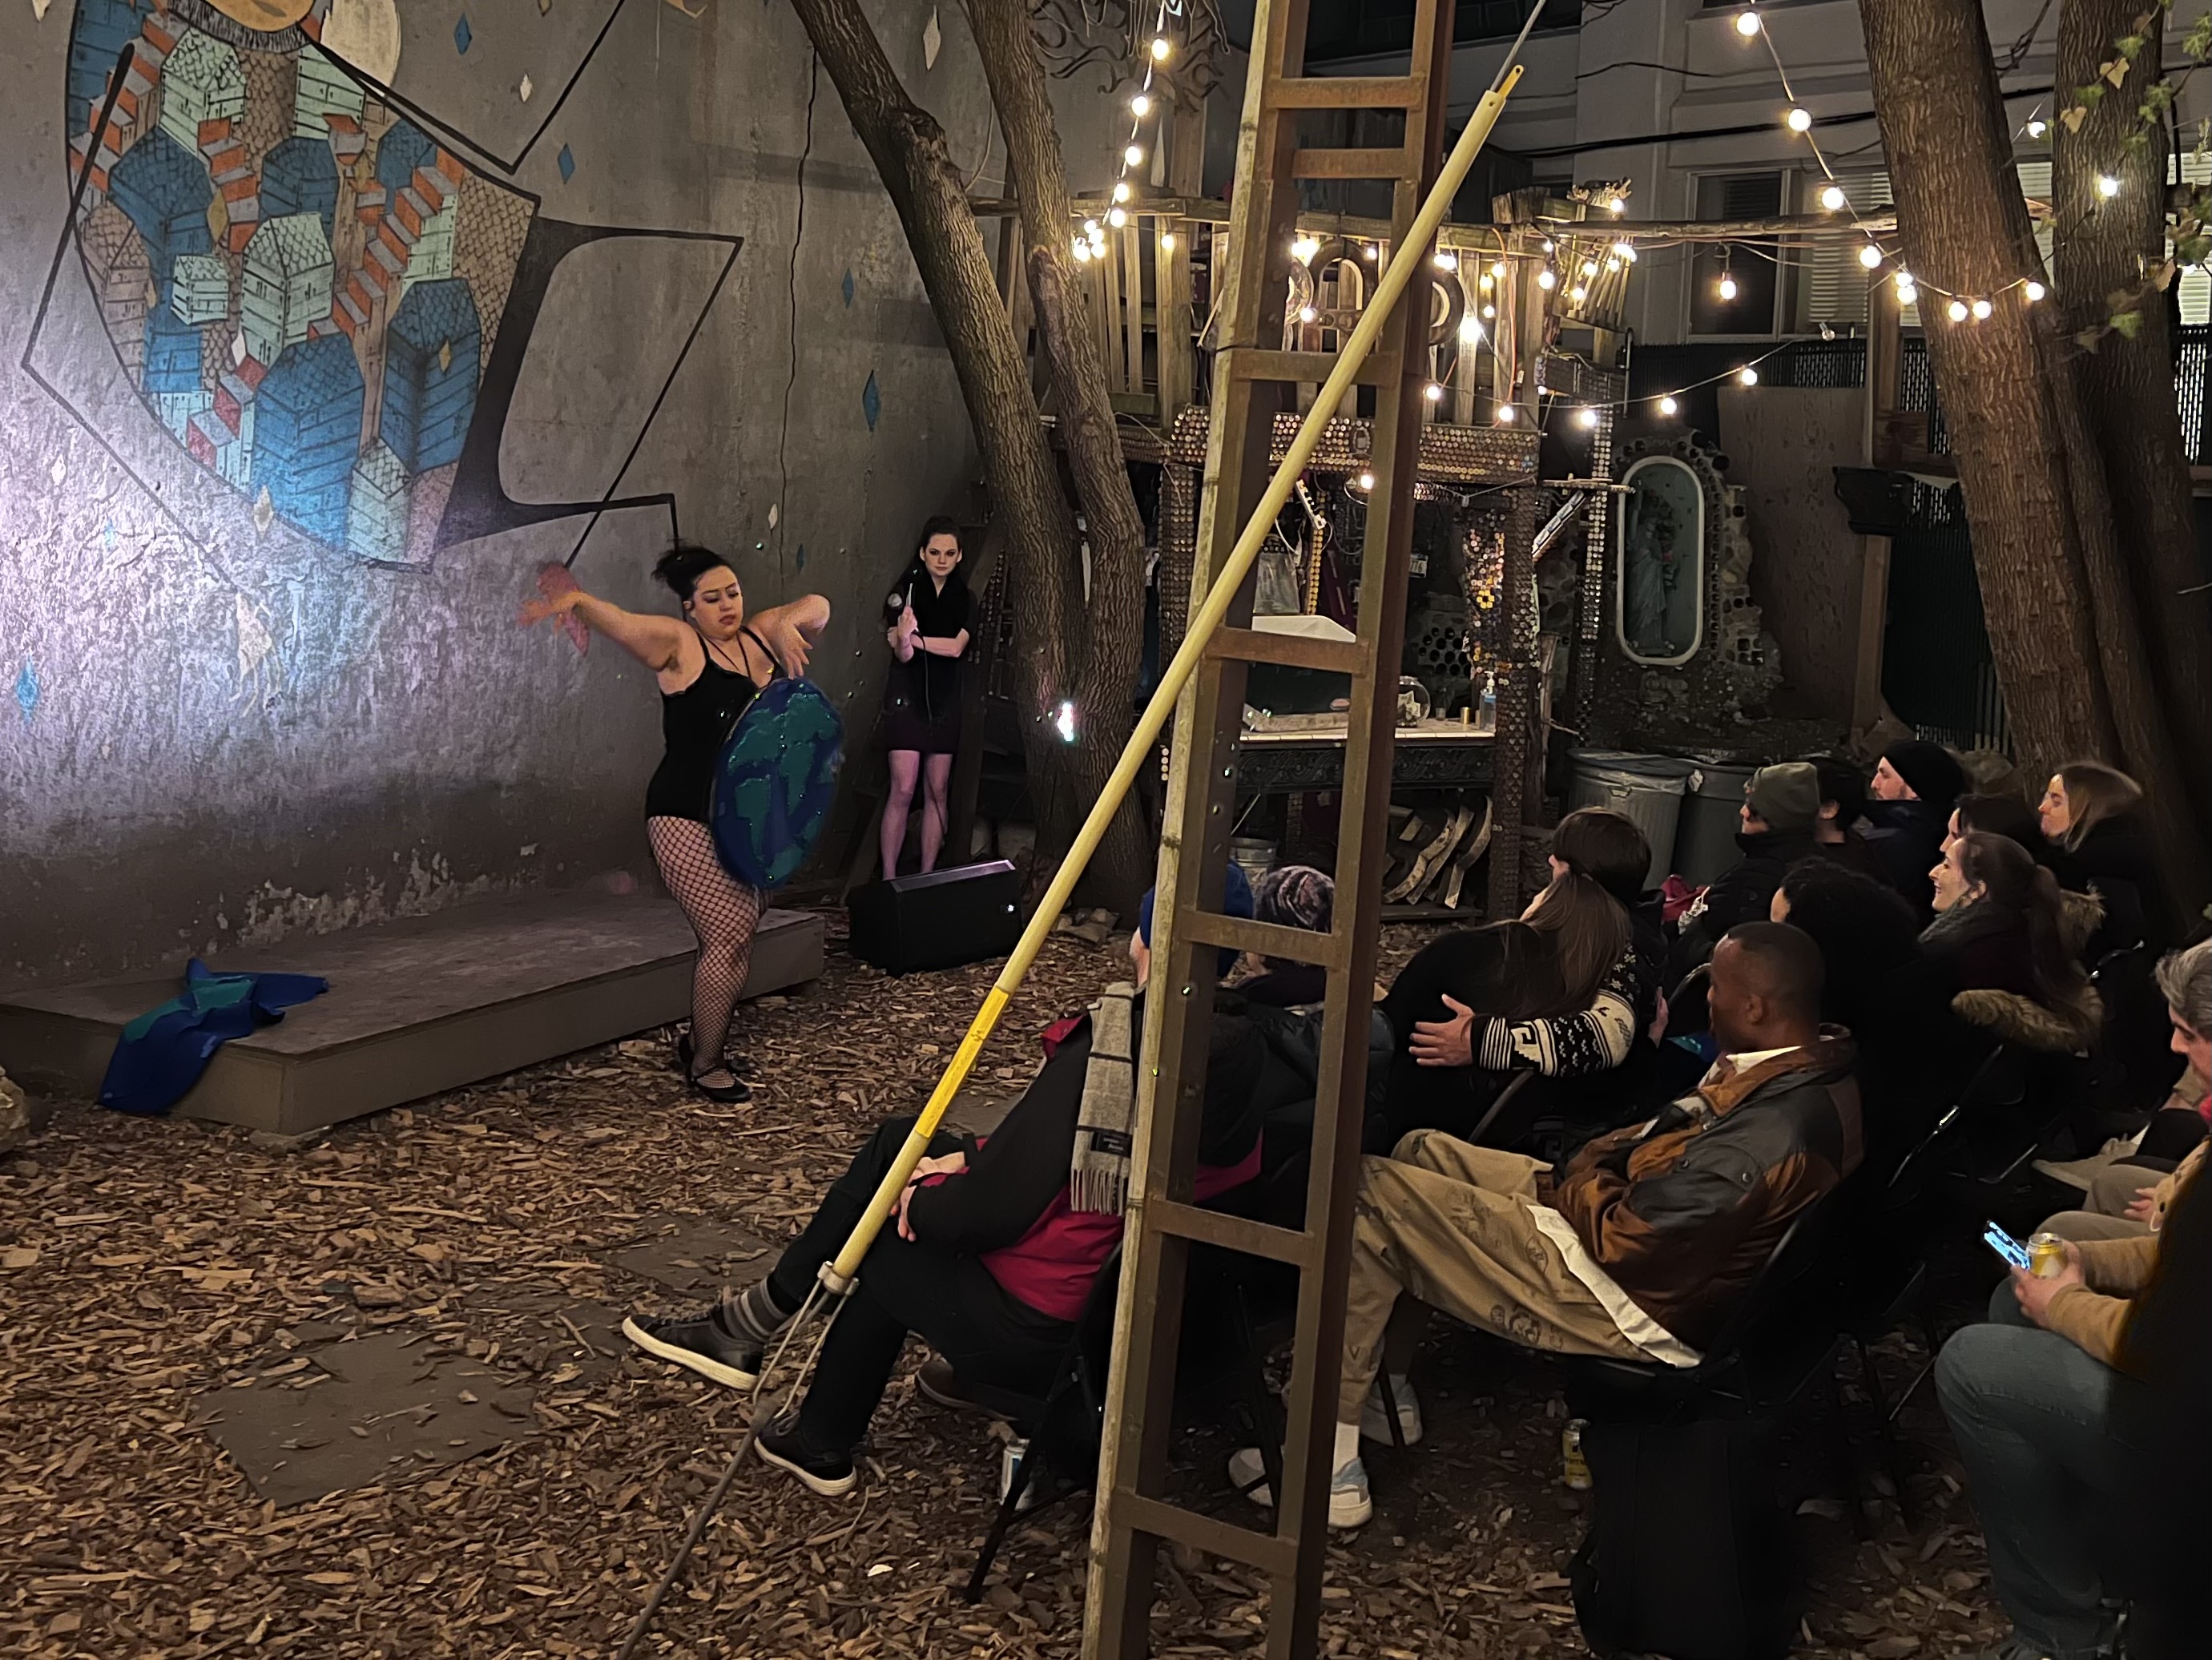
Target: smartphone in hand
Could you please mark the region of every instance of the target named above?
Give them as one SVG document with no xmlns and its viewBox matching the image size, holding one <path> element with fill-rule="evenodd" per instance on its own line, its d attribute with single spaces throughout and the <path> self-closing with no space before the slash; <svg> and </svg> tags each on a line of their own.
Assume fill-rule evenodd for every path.
<svg viewBox="0 0 2212 1660">
<path fill-rule="evenodd" d="M 1982 1237 L 1984 1242 L 2011 1268 L 2027 1269 L 2031 1264 L 2030 1254 L 2026 1245 L 1993 1220 L 1986 1225 Z"/>
</svg>

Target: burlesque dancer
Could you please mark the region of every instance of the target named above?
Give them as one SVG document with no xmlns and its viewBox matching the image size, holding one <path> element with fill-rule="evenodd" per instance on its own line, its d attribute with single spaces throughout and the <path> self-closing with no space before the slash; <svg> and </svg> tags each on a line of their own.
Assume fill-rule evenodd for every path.
<svg viewBox="0 0 2212 1660">
<path fill-rule="evenodd" d="M 958 569 L 963 555 L 959 530 L 954 520 L 939 515 L 923 524 L 916 556 L 901 579 L 887 641 L 896 658 L 885 710 L 884 739 L 890 769 L 890 789 L 880 829 L 881 871 L 885 880 L 895 878 L 918 784 L 923 794 L 921 872 L 933 871 L 947 830 L 951 775 L 959 741 L 961 718 L 959 664 L 969 645 L 973 599 Z"/>
<path fill-rule="evenodd" d="M 723 557 L 704 548 L 683 544 L 663 556 L 654 570 L 681 602 L 682 618 L 633 613 L 575 588 L 524 608 L 526 624 L 570 612 L 655 672 L 662 696 L 665 753 L 646 792 L 647 827 L 658 868 L 699 938 L 690 1031 L 678 1043 L 678 1059 L 693 1089 L 717 1102 L 741 1103 L 751 1094 L 724 1056 L 731 1018 L 748 973 L 751 940 L 766 896 L 732 878 L 720 860 L 708 821 L 713 774 L 723 745 L 758 690 L 781 675 L 803 675 L 812 645 L 829 623 L 830 603 L 817 593 L 746 618 L 741 584 Z"/>
</svg>

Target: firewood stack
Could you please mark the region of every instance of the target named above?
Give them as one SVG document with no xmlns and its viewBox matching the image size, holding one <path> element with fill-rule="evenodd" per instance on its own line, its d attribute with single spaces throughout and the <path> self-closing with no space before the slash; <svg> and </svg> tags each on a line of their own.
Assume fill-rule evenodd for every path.
<svg viewBox="0 0 2212 1660">
<path fill-rule="evenodd" d="M 1491 803 L 1486 794 L 1468 794 L 1455 802 L 1431 803 L 1415 808 L 1394 804 L 1390 809 L 1391 833 L 1382 897 L 1386 903 L 1474 909 L 1480 904 L 1480 889 L 1468 882 L 1469 874 L 1489 847 L 1492 830 Z"/>
</svg>

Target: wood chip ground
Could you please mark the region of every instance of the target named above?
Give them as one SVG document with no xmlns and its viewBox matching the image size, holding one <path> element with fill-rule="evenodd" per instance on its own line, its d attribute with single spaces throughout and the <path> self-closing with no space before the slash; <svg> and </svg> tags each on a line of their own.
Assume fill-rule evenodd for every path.
<svg viewBox="0 0 2212 1660">
<path fill-rule="evenodd" d="M 343 1127 L 304 1152 L 257 1149 L 242 1131 L 186 1121 L 140 1121 L 62 1101 L 45 1131 L 0 1167 L 0 1652 L 42 1660 L 292 1655 L 304 1660 L 610 1656 L 744 1426 L 738 1398 L 630 1351 L 612 1331 L 622 1311 L 685 1307 L 697 1287 L 758 1273 L 876 1121 L 921 1101 L 995 968 L 887 979 L 836 951 L 821 982 L 741 1012 L 738 1042 L 763 1080 L 751 1106 L 719 1107 L 684 1091 L 663 1042 L 635 1039 Z M 913 1350 L 877 1417 L 856 1495 L 825 1502 L 764 1468 L 743 1474 L 647 1652 L 690 1657 L 1073 1657 L 1079 1649 L 1088 1514 L 1067 1504 L 1015 1531 L 981 1606 L 957 1596 L 994 1507 L 1000 1443 L 989 1424 L 943 1413 L 915 1397 Z M 1585 1499 L 1561 1486 L 1558 1377 L 1543 1363 L 1456 1329 L 1437 1335 L 1418 1368 L 1431 1438 L 1420 1450 L 1372 1455 L 1377 1519 L 1332 1549 L 1321 1634 L 1326 1655 L 1393 1660 L 1579 1654 L 1564 1566 L 1583 1529 Z M 1801 1652 L 1872 1660 L 1947 1656 L 1994 1639 L 1983 1554 L 1939 1414 L 1923 1393 L 1904 1419 L 1920 1458 L 1918 1531 L 1886 1505 L 1862 1544 L 1839 1503 L 1807 1518 L 1814 1585 Z M 1247 1653 L 1262 1642 L 1263 1589 L 1246 1569 L 1194 1557 L 1163 1565 L 1154 1652 L 1188 1657 Z M 1035 1031 L 1119 973 L 1121 946 L 1060 935 L 981 1063 L 975 1099 L 1014 1094 L 1035 1064 Z M 1229 1440 L 1201 1429 L 1178 1449 L 1177 1498 L 1230 1516 L 1241 1505 L 1219 1475 Z M 1900 1378 L 1925 1356 L 1893 1339 L 1887 1364 Z M 1401 961 L 1425 934 L 1393 928 L 1387 951 Z"/>
</svg>

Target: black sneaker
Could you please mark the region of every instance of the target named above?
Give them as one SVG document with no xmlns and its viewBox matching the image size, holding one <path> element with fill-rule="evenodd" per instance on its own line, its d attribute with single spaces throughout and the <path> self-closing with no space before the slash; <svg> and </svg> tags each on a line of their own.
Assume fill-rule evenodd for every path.
<svg viewBox="0 0 2212 1660">
<path fill-rule="evenodd" d="M 761 1460 L 793 1474 L 814 1493 L 825 1497 L 840 1497 L 852 1491 L 857 1484 L 857 1472 L 850 1453 L 823 1453 L 804 1441 L 794 1421 L 780 1419 L 763 1428 L 757 1438 L 756 1447 Z"/>
<path fill-rule="evenodd" d="M 934 1354 L 919 1370 L 916 1378 L 916 1389 L 924 1398 L 945 1409 L 995 1416 L 988 1407 L 967 1391 L 951 1363 Z"/>
<path fill-rule="evenodd" d="M 710 1380 L 742 1391 L 751 1391 L 757 1383 L 762 1363 L 762 1347 L 732 1336 L 722 1329 L 711 1310 L 694 1317 L 653 1316 L 625 1318 L 621 1329 L 625 1337 L 646 1352 L 689 1369 Z"/>
</svg>

